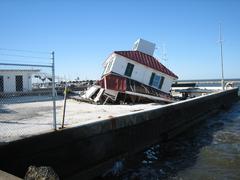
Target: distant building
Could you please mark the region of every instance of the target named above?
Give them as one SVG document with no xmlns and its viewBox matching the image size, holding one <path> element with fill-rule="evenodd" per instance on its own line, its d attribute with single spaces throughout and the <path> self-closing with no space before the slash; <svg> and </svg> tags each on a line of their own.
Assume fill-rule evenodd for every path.
<svg viewBox="0 0 240 180">
<path fill-rule="evenodd" d="M 37 73 L 41 71 L 37 70 L 23 70 L 5 69 L 0 69 L 0 93 L 9 93 L 20 92 L 24 92 L 31 91 L 32 89 L 32 75 Z"/>
</svg>

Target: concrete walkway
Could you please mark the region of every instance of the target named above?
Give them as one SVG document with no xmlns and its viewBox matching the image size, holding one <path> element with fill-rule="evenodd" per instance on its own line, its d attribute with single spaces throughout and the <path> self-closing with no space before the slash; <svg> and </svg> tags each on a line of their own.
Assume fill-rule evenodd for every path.
<svg viewBox="0 0 240 180">
<path fill-rule="evenodd" d="M 43 101 L 39 102 L 13 103 L 5 104 L 0 104 L 0 143 L 4 143 L 15 140 L 30 136 L 39 134 L 44 133 L 53 129 L 52 101 Z M 162 105 L 152 103 L 150 104 L 126 105 L 97 105 L 74 101 L 75 100 L 67 100 L 65 123 L 66 127 L 81 125 L 85 124 L 115 117 L 128 114 L 139 112 L 144 110 L 148 110 L 161 107 Z M 63 105 L 63 100 L 58 100 L 56 104 L 57 106 L 57 126 L 60 127 L 61 126 Z"/>
</svg>

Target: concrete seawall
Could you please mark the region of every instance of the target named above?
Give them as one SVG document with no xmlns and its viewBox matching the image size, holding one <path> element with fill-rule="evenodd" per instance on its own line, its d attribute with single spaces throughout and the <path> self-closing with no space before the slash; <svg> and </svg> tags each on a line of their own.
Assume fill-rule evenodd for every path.
<svg viewBox="0 0 240 180">
<path fill-rule="evenodd" d="M 105 169 L 110 167 L 115 160 L 122 157 L 141 150 L 157 142 L 171 138 L 180 133 L 194 124 L 200 121 L 224 108 L 229 106 L 238 99 L 238 88 L 226 91 L 217 93 L 168 105 L 154 110 L 140 112 L 89 124 L 65 129 L 15 141 L 0 146 L 0 169 L 23 178 L 28 166 L 32 165 L 39 166 L 51 166 L 57 173 L 61 179 L 88 179 L 100 175 Z"/>
</svg>

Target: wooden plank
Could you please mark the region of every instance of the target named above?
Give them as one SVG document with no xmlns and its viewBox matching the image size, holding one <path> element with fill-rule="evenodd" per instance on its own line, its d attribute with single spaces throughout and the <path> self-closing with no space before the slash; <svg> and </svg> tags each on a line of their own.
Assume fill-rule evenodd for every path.
<svg viewBox="0 0 240 180">
<path fill-rule="evenodd" d="M 144 97 L 150 99 L 160 101 L 167 102 L 171 103 L 170 102 L 172 103 L 173 102 L 176 102 L 172 100 L 159 97 L 149 95 L 145 94 L 138 93 L 127 91 L 124 93 L 131 95 L 142 97 Z"/>
</svg>

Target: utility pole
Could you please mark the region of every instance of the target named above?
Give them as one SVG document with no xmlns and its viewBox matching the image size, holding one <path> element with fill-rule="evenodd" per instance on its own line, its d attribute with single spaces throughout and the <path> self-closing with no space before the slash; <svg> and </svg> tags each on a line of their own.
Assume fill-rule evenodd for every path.
<svg viewBox="0 0 240 180">
<path fill-rule="evenodd" d="M 219 41 L 220 45 L 221 57 L 221 67 L 222 75 L 221 73 L 222 77 L 221 83 L 222 85 L 222 90 L 224 90 L 224 75 L 223 60 L 223 42 L 222 37 L 221 26 L 221 22 L 219 25 Z"/>
<path fill-rule="evenodd" d="M 51 53 L 52 57 L 52 92 L 53 108 L 53 129 L 56 130 L 57 130 L 56 121 L 56 99 L 55 84 L 55 55 L 54 51 Z"/>
</svg>

